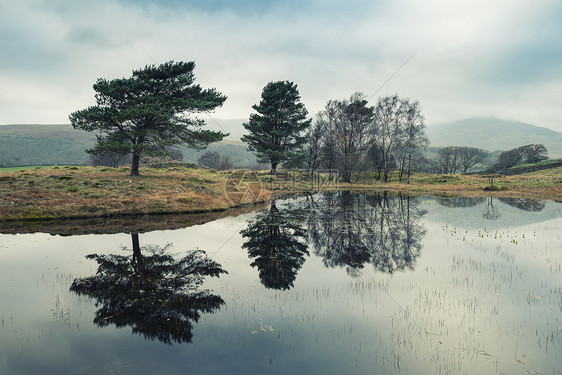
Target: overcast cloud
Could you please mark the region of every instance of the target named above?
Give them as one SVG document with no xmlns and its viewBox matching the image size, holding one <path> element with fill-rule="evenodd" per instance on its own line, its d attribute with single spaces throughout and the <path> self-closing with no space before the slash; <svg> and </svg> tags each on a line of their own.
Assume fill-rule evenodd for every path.
<svg viewBox="0 0 562 375">
<path fill-rule="evenodd" d="M 132 70 L 151 64 L 173 60 L 196 61 L 196 81 L 204 87 L 214 87 L 229 97 L 225 105 L 211 114 L 215 119 L 247 118 L 267 81 L 290 80 L 297 84 L 304 102 L 312 116 L 331 99 L 344 99 L 359 90 L 372 97 L 373 105 L 379 95 L 397 94 L 421 101 L 428 125 L 477 116 L 489 116 L 526 122 L 562 131 L 562 3 L 558 0 L 432 1 L 302 0 L 185 1 L 81 0 L 0 0 L 0 123 L 68 123 L 68 113 L 94 104 L 92 85 L 98 77 L 113 78 L 129 76 Z M 379 91 L 382 84 L 409 58 L 408 63 Z"/>
</svg>

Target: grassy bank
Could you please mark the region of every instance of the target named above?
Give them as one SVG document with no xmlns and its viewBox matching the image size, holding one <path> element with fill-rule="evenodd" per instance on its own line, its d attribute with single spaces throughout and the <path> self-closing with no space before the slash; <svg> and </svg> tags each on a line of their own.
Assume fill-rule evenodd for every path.
<svg viewBox="0 0 562 375">
<path fill-rule="evenodd" d="M 196 170 L 182 168 L 162 169 L 141 169 L 141 177 L 129 177 L 127 168 L 85 167 L 67 167 L 40 167 L 15 171 L 0 171 L 0 220 L 40 220 L 62 218 L 86 218 L 130 215 L 188 213 L 219 211 L 249 203 L 254 200 L 243 196 L 243 192 L 237 194 L 229 183 L 228 176 L 204 169 Z M 268 191 L 259 191 L 259 186 L 251 186 L 258 201 L 264 201 L 269 198 Z"/>
<path fill-rule="evenodd" d="M 19 220 L 41 220 L 63 218 L 88 218 L 151 214 L 166 214 L 220 211 L 258 201 L 263 202 L 270 198 L 270 190 L 279 195 L 295 190 L 315 190 L 305 183 L 292 186 L 265 176 L 255 184 L 251 183 L 253 176 L 232 176 L 228 173 L 217 173 L 211 170 L 178 168 L 160 169 L 141 169 L 141 177 L 129 177 L 128 168 L 82 167 L 41 167 L 12 170 L 0 170 L 0 221 Z M 410 184 L 397 182 L 383 183 L 366 178 L 353 184 L 337 183 L 318 187 L 326 189 L 369 189 L 403 191 L 421 195 L 478 196 L 519 197 L 539 199 L 550 199 L 562 202 L 562 167 L 514 176 L 495 177 L 494 184 L 500 191 L 488 192 L 483 190 L 489 183 L 488 179 L 482 176 L 414 174 Z"/>
<path fill-rule="evenodd" d="M 487 176 L 473 175 L 441 175 L 422 173 L 414 173 L 411 179 L 411 183 L 398 182 L 398 176 L 391 176 L 391 182 L 380 182 L 368 177 L 359 180 L 353 183 L 323 183 L 319 182 L 320 189 L 351 189 L 356 190 L 360 189 L 398 191 L 408 192 L 414 195 L 485 196 L 493 195 L 499 197 L 512 197 L 542 199 L 548 199 L 562 202 L 562 167 L 517 175 L 494 177 L 494 192 L 483 190 L 491 185 Z M 301 191 L 309 189 L 306 182 L 293 183 L 289 178 L 289 183 L 281 181 L 276 184 L 272 184 L 274 194 L 280 195 L 285 191 Z"/>
<path fill-rule="evenodd" d="M 496 192 L 484 191 L 484 188 L 489 187 L 490 183 L 487 176 L 471 175 L 448 175 L 414 174 L 410 184 L 402 183 L 378 184 L 382 189 L 408 191 L 413 193 L 439 195 L 470 196 L 489 196 L 491 192 L 498 197 L 515 197 L 541 199 L 548 199 L 562 202 L 562 167 L 518 175 L 504 176 L 495 176 L 493 183 Z"/>
</svg>

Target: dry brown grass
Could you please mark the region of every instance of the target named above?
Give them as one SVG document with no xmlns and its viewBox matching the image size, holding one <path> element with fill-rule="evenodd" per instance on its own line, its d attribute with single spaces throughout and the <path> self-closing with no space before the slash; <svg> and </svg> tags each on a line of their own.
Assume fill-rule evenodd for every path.
<svg viewBox="0 0 562 375">
<path fill-rule="evenodd" d="M 410 184 L 394 182 L 384 183 L 372 181 L 360 184 L 340 184 L 338 188 L 355 188 L 405 191 L 417 194 L 464 196 L 488 196 L 492 194 L 498 197 L 513 197 L 543 199 L 549 199 L 562 202 L 562 167 L 519 175 L 494 177 L 494 184 L 500 191 L 484 191 L 484 188 L 490 185 L 487 177 L 476 175 L 449 175 L 415 174 Z"/>
<path fill-rule="evenodd" d="M 440 175 L 420 173 L 413 174 L 411 184 L 406 183 L 392 182 L 386 183 L 367 178 L 351 184 L 338 182 L 337 187 L 330 185 L 326 190 L 340 189 L 367 190 L 382 190 L 407 192 L 417 195 L 462 196 L 488 196 L 492 194 L 498 197 L 512 197 L 542 199 L 549 199 L 562 202 L 562 167 L 546 170 L 526 174 L 494 177 L 494 185 L 500 190 L 491 192 L 483 189 L 490 185 L 488 177 L 475 175 Z M 275 189 L 275 183 L 272 188 L 276 194 L 282 193 L 283 189 Z M 392 176 L 393 181 L 397 180 L 397 176 Z M 302 186 L 296 190 L 307 189 Z"/>
<path fill-rule="evenodd" d="M 125 215 L 176 213 L 187 213 L 229 209 L 249 202 L 234 202 L 224 193 L 227 175 L 205 170 L 194 170 L 181 168 L 163 169 L 141 169 L 141 177 L 129 177 L 126 167 L 118 169 L 99 167 L 54 167 L 21 170 L 16 172 L 0 173 L 0 220 L 29 219 L 76 218 L 103 217 Z M 269 195 L 261 193 L 260 201 L 268 199 Z"/>
</svg>

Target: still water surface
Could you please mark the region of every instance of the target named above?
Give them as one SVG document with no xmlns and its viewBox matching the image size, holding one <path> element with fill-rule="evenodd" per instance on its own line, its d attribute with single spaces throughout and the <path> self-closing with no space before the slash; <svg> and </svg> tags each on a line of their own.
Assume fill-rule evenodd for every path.
<svg viewBox="0 0 562 375">
<path fill-rule="evenodd" d="M 562 374 L 562 204 L 549 201 L 479 198 L 413 198 L 376 193 L 339 192 L 275 201 L 265 209 L 179 229 L 132 233 L 63 236 L 46 233 L 0 235 L 0 374 L 226 374 L 297 374 Z"/>
</svg>

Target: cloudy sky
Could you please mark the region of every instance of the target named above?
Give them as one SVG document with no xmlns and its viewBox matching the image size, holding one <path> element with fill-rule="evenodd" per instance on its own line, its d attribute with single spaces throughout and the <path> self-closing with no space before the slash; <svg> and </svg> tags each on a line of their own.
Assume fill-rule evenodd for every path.
<svg viewBox="0 0 562 375">
<path fill-rule="evenodd" d="M 343 99 L 358 91 L 363 92 L 374 102 L 378 96 L 396 94 L 421 101 L 427 124 L 442 123 L 475 116 L 488 116 L 526 122 L 562 131 L 562 2 L 558 0 L 425 0 L 275 0 L 166 0 L 0 0 L 0 124 L 25 123 L 68 123 L 68 113 L 94 104 L 92 85 L 98 77 L 113 78 L 130 76 L 133 69 L 171 60 L 196 61 L 196 82 L 205 87 L 214 87 L 229 97 L 225 104 L 211 115 L 216 119 L 248 118 L 252 104 L 259 102 L 262 87 L 270 81 L 289 80 L 297 84 L 304 102 L 312 116 L 331 99 Z"/>
</svg>

